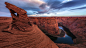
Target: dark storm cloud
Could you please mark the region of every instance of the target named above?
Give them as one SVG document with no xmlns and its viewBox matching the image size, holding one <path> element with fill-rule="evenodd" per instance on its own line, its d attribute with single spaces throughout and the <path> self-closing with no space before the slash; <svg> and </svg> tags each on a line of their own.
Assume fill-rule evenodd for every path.
<svg viewBox="0 0 86 48">
<path fill-rule="evenodd" d="M 42 4 L 38 7 L 44 11 L 38 11 L 38 15 L 39 14 L 47 13 L 50 9 L 53 9 L 51 8 L 57 9 L 58 5 L 62 2 L 58 0 L 44 0 L 45 3 Z"/>
<path fill-rule="evenodd" d="M 39 7 L 45 8 L 46 5 L 51 7 L 49 8 L 51 9 L 55 9 L 53 10 L 57 9 L 61 9 L 60 10 L 63 8 L 68 8 L 68 9 L 80 6 L 85 5 L 86 4 L 86 0 L 43 0 L 47 3 L 45 4 L 43 4 Z M 46 11 L 45 11 L 41 13 L 46 13 Z M 64 2 L 62 1 L 68 1 L 66 2 L 62 3 Z M 79 9 L 83 9 L 81 8 L 76 8 Z M 71 10 L 75 10 L 77 9 L 73 9 Z M 85 9 L 85 7 L 82 8 Z M 70 7 L 71 8 L 69 8 L 69 7 Z"/>
<path fill-rule="evenodd" d="M 51 8 L 53 8 L 60 9 L 58 8 L 62 9 L 61 8 L 71 7 L 75 7 L 80 6 L 86 4 L 86 0 L 75 0 L 71 1 L 64 3 L 57 5 L 59 4 L 52 4 L 55 6 Z"/>
<path fill-rule="evenodd" d="M 48 3 L 46 4 L 52 7 L 50 8 L 55 8 L 55 9 L 60 5 L 61 1 L 57 0 L 48 0 L 44 2 Z"/>
<path fill-rule="evenodd" d="M 74 7 L 80 6 L 86 4 L 86 0 L 72 0 L 73 1 L 65 2 L 65 3 L 62 3 L 63 1 L 65 1 L 65 0 L 44 0 L 42 1 L 42 0 L 0 0 L 0 12 L 7 12 L 7 13 L 10 13 L 9 10 L 5 6 L 4 2 L 8 2 L 15 5 L 18 7 L 22 8 L 22 9 L 26 10 L 28 13 L 27 13 L 28 15 L 37 14 L 37 11 L 39 15 L 40 13 L 47 13 L 48 11 L 51 11 L 53 13 L 53 11 L 51 11 L 50 9 L 53 9 L 54 10 L 56 9 L 57 10 L 57 9 L 62 9 L 62 8 L 72 7 L 73 8 Z M 71 10 L 76 10 L 76 9 L 85 9 L 85 7 L 82 7 L 82 8 L 71 9 Z M 70 8 L 68 8 L 69 10 Z M 66 0 L 66 1 L 68 1 Z"/>
<path fill-rule="evenodd" d="M 58 0 L 48 0 L 47 3 L 49 5 L 55 5 L 55 4 L 57 5 L 62 2 Z"/>
<path fill-rule="evenodd" d="M 6 6 L 4 3 L 6 2 L 13 4 L 13 5 L 16 5 L 16 6 L 25 10 L 28 12 L 27 10 L 30 10 L 31 13 L 32 13 L 32 11 L 35 13 L 34 11 L 40 11 L 40 9 L 39 9 L 39 5 L 38 5 L 40 3 L 40 1 L 37 2 L 37 1 L 31 1 L 30 2 L 28 0 L 0 0 L 0 12 L 6 12 L 6 13 L 10 13 L 9 10 L 5 7 Z M 29 15 L 28 13 L 27 14 Z M 31 11 L 31 10 L 33 10 Z"/>
<path fill-rule="evenodd" d="M 81 8 L 70 9 L 73 10 L 82 9 L 86 9 L 86 7 L 79 7 Z"/>
<path fill-rule="evenodd" d="M 9 1 L 5 1 L 10 3 L 12 3 L 10 4 L 16 5 L 16 6 L 21 8 L 25 10 L 34 10 L 39 11 L 41 9 L 37 8 L 37 6 L 33 4 L 36 4 L 34 2 L 30 3 L 29 1 L 27 2 L 26 3 L 27 0 L 26 1 L 20 0 L 13 0 L 15 1 L 10 0 Z"/>
<path fill-rule="evenodd" d="M 57 9 L 60 4 L 61 3 L 57 1 L 54 1 L 53 3 L 52 1 L 51 8 Z"/>
<path fill-rule="evenodd" d="M 52 7 L 50 8 L 57 9 L 58 9 L 70 7 L 75 7 L 80 6 L 86 4 L 86 0 L 72 0 L 68 2 L 62 3 L 62 2 L 66 0 L 47 0 L 44 2 L 48 3 L 46 4 Z"/>
<path fill-rule="evenodd" d="M 45 8 L 47 4 L 42 4 L 38 7 Z"/>
</svg>

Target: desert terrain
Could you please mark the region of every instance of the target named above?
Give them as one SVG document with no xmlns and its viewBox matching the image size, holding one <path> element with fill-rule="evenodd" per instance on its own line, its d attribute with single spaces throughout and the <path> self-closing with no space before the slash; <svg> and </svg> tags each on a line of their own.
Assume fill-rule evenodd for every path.
<svg viewBox="0 0 86 48">
<path fill-rule="evenodd" d="M 6 6 L 9 10 L 11 14 L 12 17 L 0 17 L 0 48 L 86 48 L 86 17 L 29 17 L 27 16 L 27 12 L 25 10 L 18 7 L 9 3 L 5 2 Z M 61 33 L 62 30 L 61 29 L 60 31 L 58 26 L 62 26 L 65 31 L 66 31 L 68 35 L 72 37 L 73 34 L 73 37 L 76 37 L 74 38 L 72 38 L 72 39 L 74 43 L 74 44 L 57 43 L 55 43 L 51 38 L 46 35 L 47 34 L 55 37 L 58 36 L 63 37 Z M 17 13 L 16 15 L 14 14 Z M 68 33 L 69 32 L 71 33 Z"/>
<path fill-rule="evenodd" d="M 76 37 L 77 38 L 73 40 L 74 42 L 75 43 L 70 45 L 68 44 L 60 44 L 56 43 L 57 45 L 58 46 L 62 48 L 65 47 L 72 47 L 85 48 L 86 46 L 86 17 L 27 17 L 30 19 L 31 23 L 36 24 L 38 26 L 39 26 L 40 29 L 43 29 L 52 34 L 53 34 L 57 35 L 55 33 L 55 29 L 52 29 L 56 27 L 55 26 L 54 24 L 62 23 L 63 25 L 64 26 L 68 28 Z M 11 24 L 12 20 L 12 18 L 10 17 L 0 17 L 0 31 L 1 33 L 3 29 L 7 27 L 7 26 Z M 54 21 L 57 20 L 57 23 Z M 3 34 L 0 33 L 2 36 Z M 1 38 L 0 41 L 1 43 Z"/>
</svg>

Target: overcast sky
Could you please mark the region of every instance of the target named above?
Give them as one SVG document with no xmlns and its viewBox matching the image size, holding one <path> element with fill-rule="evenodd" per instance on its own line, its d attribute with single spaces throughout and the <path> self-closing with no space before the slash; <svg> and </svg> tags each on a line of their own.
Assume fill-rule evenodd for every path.
<svg viewBox="0 0 86 48">
<path fill-rule="evenodd" d="M 47 17 L 56 16 L 86 16 L 86 0 L 0 0 L 0 16 L 12 17 L 11 16 L 11 15 L 8 9 L 6 8 L 4 3 L 6 2 L 16 5 L 16 6 L 21 8 L 27 11 L 27 15 L 30 16 L 38 16 L 45 17 L 49 16 Z"/>
</svg>

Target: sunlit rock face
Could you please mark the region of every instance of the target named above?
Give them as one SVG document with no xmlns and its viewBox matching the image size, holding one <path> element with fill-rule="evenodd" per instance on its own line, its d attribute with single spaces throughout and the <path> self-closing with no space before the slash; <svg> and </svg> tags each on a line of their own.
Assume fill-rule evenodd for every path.
<svg viewBox="0 0 86 48">
<path fill-rule="evenodd" d="M 42 18 L 40 19 L 40 17 L 36 18 L 35 20 L 31 18 L 27 18 L 26 12 L 23 10 L 23 12 L 21 11 L 21 13 L 19 12 L 20 9 L 18 7 L 15 6 L 14 8 L 14 5 L 11 6 L 11 4 L 7 6 L 10 6 L 10 7 L 7 7 L 11 9 L 10 12 L 13 12 L 13 13 L 10 14 L 12 15 L 12 19 L 9 18 L 0 18 L 0 48 L 23 48 L 24 47 L 24 48 L 43 48 L 44 46 L 45 48 L 57 48 L 60 47 L 60 48 L 85 48 L 86 47 L 86 17 L 52 17 L 47 20 L 47 19 L 43 19 Z M 72 45 L 68 45 L 68 44 L 57 44 L 57 46 L 56 46 L 56 44 L 52 42 L 44 33 L 42 33 L 42 31 L 40 29 L 42 29 L 42 28 L 44 29 L 47 30 L 47 28 L 51 28 L 51 27 L 48 26 L 52 26 L 52 28 L 55 28 L 56 26 L 55 26 L 54 22 L 55 23 L 55 20 L 57 20 L 58 23 L 62 23 L 62 25 L 70 29 L 69 30 L 76 36 L 76 39 L 73 40 L 75 44 Z M 50 33 L 55 34 L 55 32 L 56 30 L 53 30 L 53 29 L 48 29 L 49 30 L 53 31 L 53 32 L 50 32 Z M 50 19 L 53 20 L 53 19 L 51 19 L 51 18 L 54 18 L 54 21 L 52 21 L 48 23 L 48 21 L 50 21 Z M 46 27 L 42 27 L 43 23 Z M 25 27 L 26 26 L 26 28 L 24 28 L 20 26 L 24 26 Z M 15 7 L 17 11 L 15 11 Z M 39 26 L 39 28 L 36 25 L 38 25 Z M 17 14 L 14 13 L 14 12 L 16 12 Z M 34 24 L 30 23 L 33 22 Z M 23 18 L 26 18 L 23 20 Z M 11 24 L 11 21 L 12 21 L 12 24 Z M 24 24 L 27 24 L 24 26 Z M 8 5 L 9 3 L 7 3 Z M 18 18 L 17 16 L 19 16 Z M 32 20 L 34 20 L 34 21 L 32 21 Z M 18 23 L 18 25 L 16 23 Z M 34 24 L 36 24 L 35 26 Z M 28 25 L 28 27 L 26 25 Z M 28 30 L 27 28 L 29 28 Z M 27 29 L 26 31 L 25 29 Z M 19 15 L 16 15 L 19 14 Z M 11 8 L 11 7 L 13 7 Z M 25 22 L 24 21 L 25 20 Z M 29 20 L 31 20 L 29 21 Z M 41 21 L 41 20 L 43 20 Z M 29 22 L 27 23 L 27 22 Z M 40 24 L 42 24 L 40 25 Z M 6 28 L 8 28 L 6 29 Z M 41 28 L 39 29 L 39 28 Z M 57 29 L 58 30 L 58 28 Z M 2 31 L 4 31 L 2 32 Z M 57 47 L 57 46 L 59 46 Z M 17 8 L 18 8 L 18 9 Z M 24 14 L 23 14 L 24 13 Z M 15 15 L 14 14 L 15 14 Z M 21 16 L 20 15 L 21 15 Z M 22 15 L 23 15 L 23 16 Z M 18 22 L 19 22 L 19 23 Z M 22 23 L 23 22 L 23 23 Z M 24 24 L 23 24 L 24 23 Z M 44 23 L 45 23 L 45 24 Z M 58 25 L 58 24 L 57 25 Z M 9 26 L 8 25 L 9 25 Z M 58 27 L 58 26 L 57 26 Z M 49 32 L 48 32 L 49 33 Z M 59 34 L 59 33 L 58 33 Z"/>
<path fill-rule="evenodd" d="M 51 40 L 49 40 L 51 39 L 47 37 L 37 26 L 38 25 L 31 24 L 28 18 L 27 17 L 26 11 L 20 8 L 16 7 L 16 6 L 9 3 L 5 2 L 6 6 L 10 11 L 12 16 L 12 21 L 11 19 L 12 23 L 13 24 L 9 24 L 9 26 L 1 31 L 0 34 L 0 48 L 58 48 L 58 46 Z M 17 15 L 13 14 L 16 13 L 17 13 Z M 2 27 L 4 26 L 6 25 L 2 25 Z"/>
<path fill-rule="evenodd" d="M 44 19 L 43 17 L 37 17 L 37 18 L 35 17 L 34 18 L 32 17 L 29 19 L 32 20 L 33 22 L 36 22 L 37 21 L 39 24 L 42 24 L 42 25 L 37 25 L 40 26 L 40 28 L 42 28 L 42 29 L 47 28 L 45 30 L 47 30 L 48 27 L 42 27 L 44 25 L 44 26 L 48 26 L 49 24 L 47 25 L 47 23 L 45 23 L 45 22 L 48 22 L 48 20 L 45 19 L 48 18 L 52 20 L 52 18 L 53 18 L 57 20 L 57 25 L 58 23 L 62 23 L 62 25 L 69 29 L 71 31 L 71 33 L 76 36 L 76 39 L 73 40 L 76 45 L 74 45 L 75 47 L 85 48 L 86 47 L 86 17 L 45 17 Z M 52 25 L 52 28 L 55 27 L 53 25 L 56 24 L 56 23 L 52 24 L 51 23 L 55 22 L 55 21 L 50 22 L 50 24 Z M 53 32 L 50 32 L 52 34 L 55 33 L 55 30 L 51 29 Z M 59 46 L 61 46 L 66 44 L 58 44 Z M 35 20 L 35 18 L 39 20 Z M 68 45 L 69 47 L 72 47 Z M 44 22 L 45 24 L 43 24 Z M 66 45 L 65 47 L 67 47 Z M 41 18 L 39 19 L 39 18 Z M 41 20 L 42 20 L 42 21 Z M 44 20 L 44 21 L 43 20 Z M 49 27 L 50 28 L 50 27 Z M 49 33 L 49 32 L 48 32 Z"/>
<path fill-rule="evenodd" d="M 68 48 L 69 47 L 69 48 L 75 48 L 75 47 L 78 47 L 78 48 L 85 48 L 86 47 L 86 32 L 85 31 L 86 30 L 86 27 L 85 24 L 86 24 L 86 17 L 54 17 L 57 18 L 58 24 L 59 22 L 62 22 L 63 26 L 67 27 L 76 36 L 76 39 L 73 40 L 75 44 L 72 45 L 68 45 L 68 44 L 57 44 L 58 47 L 62 48 L 65 47 L 65 48 Z M 14 41 L 17 41 L 17 40 L 14 40 L 14 39 L 17 39 L 14 37 L 14 39 L 13 39 L 13 36 L 12 36 L 13 34 L 7 32 L 1 32 L 3 28 L 3 29 L 6 28 L 7 26 L 10 25 L 11 22 L 12 20 L 11 18 L 8 18 L 8 17 L 7 18 L 4 17 L 4 18 L 2 18 L 0 17 L 0 33 L 1 35 L 0 35 L 0 45 L 2 46 L 4 44 L 4 45 L 11 41 L 8 41 L 8 39 L 11 40 L 13 39 Z M 23 37 L 22 35 L 26 33 L 27 34 L 27 32 L 24 33 L 24 32 L 21 32 L 19 31 L 17 32 L 17 31 L 14 31 L 15 33 L 19 33 L 21 35 L 21 37 Z M 20 43 L 21 42 L 20 40 L 22 40 L 23 39 L 18 37 Z M 17 45 L 18 43 L 15 44 L 13 45 Z M 28 37 L 27 38 L 24 38 L 26 40 Z M 27 37 L 24 35 L 24 37 Z M 22 43 L 21 46 L 23 45 L 24 46 Z M 52 19 L 53 17 L 51 17 Z M 10 46 L 9 44 L 8 46 Z M 36 23 L 33 23 L 36 24 Z M 29 34 L 29 35 L 31 35 Z M 9 37 L 7 38 L 7 37 Z M 4 40 L 4 39 L 6 39 Z M 35 22 L 35 21 L 34 21 Z M 80 26 L 81 26 L 81 27 Z M 12 31 L 13 32 L 13 31 Z M 38 32 L 39 33 L 39 32 Z M 21 33 L 21 34 L 20 33 Z M 16 35 L 15 35 L 16 36 Z M 19 35 L 18 35 L 19 36 Z M 28 35 L 27 35 L 28 36 Z M 31 37 L 31 36 L 30 36 Z M 9 39 L 10 38 L 10 39 Z M 7 42 L 6 41 L 7 41 Z M 22 41 L 23 42 L 23 41 Z M 6 43 L 5 43 L 6 42 Z M 25 43 L 25 42 L 24 42 Z"/>
<path fill-rule="evenodd" d="M 32 29 L 30 28 L 31 26 L 31 25 L 28 18 L 26 13 L 28 13 L 26 11 L 13 5 L 6 2 L 5 3 L 7 8 L 9 9 L 13 20 L 12 21 L 12 25 L 13 27 L 11 28 L 15 28 L 18 29 L 22 31 L 28 31 L 27 28 Z"/>
<path fill-rule="evenodd" d="M 58 23 L 56 19 L 52 17 L 29 17 L 30 21 L 31 21 L 37 25 L 44 33 L 47 33 L 53 35 L 59 35 L 60 33 L 59 32 Z"/>
<path fill-rule="evenodd" d="M 4 17 L 0 17 L 0 31 L 7 27 L 10 23 L 11 25 L 11 18 Z"/>
</svg>

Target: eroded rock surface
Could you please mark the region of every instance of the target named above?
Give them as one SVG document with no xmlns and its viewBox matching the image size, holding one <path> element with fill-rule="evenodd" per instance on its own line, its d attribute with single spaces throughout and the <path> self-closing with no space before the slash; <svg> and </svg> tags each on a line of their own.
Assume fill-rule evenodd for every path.
<svg viewBox="0 0 86 48">
<path fill-rule="evenodd" d="M 0 33 L 0 48 L 60 48 L 51 40 L 49 40 L 51 39 L 47 37 L 37 26 L 38 25 L 31 24 L 28 18 L 27 17 L 26 11 L 20 8 L 16 7 L 16 6 L 9 3 L 5 2 L 7 8 L 10 10 L 12 18 L 12 24 L 9 24 L 9 26 L 1 32 Z M 16 13 L 17 13 L 17 15 L 13 14 Z M 2 27 L 4 26 L 6 25 L 2 25 Z"/>
<path fill-rule="evenodd" d="M 56 19 L 52 17 L 53 18 L 45 17 L 37 17 L 39 18 L 33 17 L 28 18 L 31 20 L 29 21 L 31 21 L 37 25 L 44 33 L 55 35 L 59 35 L 60 33 L 59 32 L 58 23 Z"/>
<path fill-rule="evenodd" d="M 8 19 L 8 21 L 6 21 L 7 18 L 4 19 L 4 18 L 2 19 L 2 18 L 0 18 L 0 21 L 2 20 L 2 22 L 0 22 L 0 47 L 10 47 L 10 48 L 13 48 L 13 47 L 16 48 L 17 47 L 18 48 L 18 47 L 28 47 L 29 46 L 29 47 L 35 47 L 36 48 L 36 47 L 38 48 L 39 47 L 40 48 L 40 47 L 46 47 L 46 48 L 48 47 L 49 48 L 52 46 L 53 47 L 55 45 L 56 46 L 50 39 L 48 40 L 48 37 L 42 33 L 40 33 L 41 32 L 40 29 L 46 29 L 47 30 L 48 27 L 47 27 L 47 24 L 51 24 L 52 27 L 55 28 L 54 23 L 55 21 L 53 21 L 48 23 L 47 19 L 45 19 L 46 17 L 42 19 L 41 19 L 41 17 L 38 17 L 38 18 L 35 17 L 34 18 L 31 17 L 30 19 L 34 24 L 38 24 L 38 26 L 40 26 L 40 29 L 38 29 L 38 27 L 35 26 L 35 25 L 33 25 L 32 26 L 29 24 L 30 27 L 34 28 L 32 29 L 33 31 L 30 31 L 30 32 L 24 32 L 25 30 L 17 29 L 14 24 L 14 27 L 10 26 L 11 27 L 10 32 L 15 32 L 13 34 L 8 32 L 1 32 L 2 30 L 1 29 L 3 29 L 8 26 L 7 25 L 10 25 L 11 22 L 12 20 L 11 19 Z M 57 23 L 62 23 L 64 27 L 65 26 L 66 27 L 69 28 L 70 31 L 78 38 L 74 39 L 73 41 L 74 41 L 75 44 L 72 45 L 68 45 L 68 44 L 57 44 L 58 47 L 60 47 L 60 48 L 85 48 L 86 47 L 86 17 L 49 17 L 49 19 L 53 20 L 51 18 L 57 19 Z M 55 31 L 53 29 L 51 29 L 52 30 L 52 32 L 50 32 L 50 33 L 54 34 L 56 30 Z M 30 24 L 29 19 L 27 19 Z M 48 45 L 44 44 L 47 43 Z M 45 36 L 42 36 L 42 34 Z M 50 43 L 51 43 L 51 46 L 50 46 Z M 44 27 L 46 26 L 47 28 Z M 40 20 L 42 20 L 42 22 Z M 6 25 L 5 23 L 7 23 Z M 14 30 L 13 28 L 15 28 Z M 11 29 L 13 30 L 11 31 Z M 39 40 L 37 38 L 39 38 Z M 28 40 L 30 40 L 29 42 Z M 45 42 L 44 40 L 46 40 Z M 48 42 L 46 42 L 47 40 Z M 36 46 L 36 44 L 38 45 Z M 53 43 L 54 45 L 52 45 Z M 32 37 L 35 36 L 35 37 Z M 28 24 L 26 23 L 26 24 Z M 19 26 L 17 25 L 17 26 Z M 26 39 L 28 39 L 26 40 Z M 34 42 L 34 41 L 36 41 Z M 40 43 L 40 42 L 42 42 Z M 17 8 L 17 7 L 16 7 Z M 12 15 L 12 14 L 11 15 Z M 13 18 L 13 17 L 12 17 Z M 25 18 L 26 18 L 26 17 Z M 40 19 L 39 18 L 40 18 Z M 14 19 L 15 20 L 15 19 Z M 22 20 L 23 21 L 23 20 Z M 4 22 L 3 22 L 4 21 Z M 5 25 L 4 25 L 5 24 Z M 35 27 L 34 26 L 35 26 Z M 43 27 L 42 27 L 43 26 Z M 37 31 L 37 32 L 36 31 Z M 35 32 L 36 32 L 36 33 Z M 41 35 L 40 34 L 41 34 Z M 38 40 L 38 41 L 37 41 Z M 42 41 L 43 41 L 43 42 Z M 52 43 L 51 42 L 52 42 Z M 33 44 L 34 44 L 34 45 Z M 33 46 L 32 45 L 33 45 Z M 45 45 L 45 46 L 44 45 Z M 38 47 L 37 47 L 38 46 Z M 54 48 L 55 48 L 55 47 Z"/>
<path fill-rule="evenodd" d="M 48 21 L 45 19 L 48 18 L 52 20 L 52 18 L 53 18 L 57 20 L 57 23 L 62 23 L 63 26 L 64 26 L 70 30 L 72 34 L 76 36 L 76 39 L 73 39 L 74 42 L 75 43 L 74 46 L 79 48 L 85 48 L 86 46 L 85 45 L 86 44 L 86 17 L 37 17 L 38 21 L 39 24 L 42 24 L 37 26 L 41 26 L 40 28 L 45 29 L 47 30 L 48 27 L 46 28 L 46 27 L 42 27 L 42 26 L 49 26 L 47 25 Z M 33 20 L 33 22 L 36 22 L 36 20 L 34 18 L 36 18 L 36 17 L 30 17 L 30 20 Z M 52 28 L 54 28 L 54 26 L 53 25 L 56 24 L 56 23 L 52 24 L 51 23 L 55 22 L 55 21 L 50 22 L 50 24 L 52 25 Z M 53 29 L 51 29 L 53 32 L 52 33 L 56 32 Z M 39 22 L 40 19 L 42 20 L 42 23 L 41 22 Z M 47 22 L 46 24 L 43 24 L 44 23 Z M 39 19 L 39 18 L 41 18 Z M 34 21 L 35 20 L 35 21 Z M 51 32 L 50 32 L 51 33 Z M 64 44 L 65 45 L 65 44 Z M 71 46 L 70 46 L 71 47 Z M 61 48 L 62 48 L 62 47 Z"/>
<path fill-rule="evenodd" d="M 78 47 L 67 45 L 69 44 L 58 44 L 56 45 L 60 48 L 78 48 Z"/>
<path fill-rule="evenodd" d="M 22 31 L 28 31 L 27 28 L 31 29 L 31 25 L 33 24 L 30 23 L 26 13 L 28 13 L 26 11 L 22 9 L 17 7 L 14 5 L 10 4 L 6 2 L 5 3 L 7 8 L 9 9 L 13 20 L 12 21 L 12 28 L 14 28 L 18 29 Z"/>
<path fill-rule="evenodd" d="M 76 39 L 73 40 L 74 41 L 74 44 L 70 45 L 69 44 L 57 44 L 58 47 L 63 48 L 64 47 L 64 48 L 71 48 L 71 47 L 74 48 L 74 47 L 78 47 L 78 48 L 85 48 L 86 47 L 86 37 L 85 34 L 86 33 L 85 30 L 86 30 L 86 26 L 85 26 L 86 22 L 85 21 L 86 21 L 86 17 L 58 17 L 58 18 L 56 17 L 55 18 L 57 18 L 57 20 L 58 22 L 62 22 L 65 27 L 69 28 L 70 31 L 76 36 Z M 6 18 L 1 18 L 0 21 L 3 20 L 3 22 L 0 23 L 3 23 L 3 24 L 0 25 L 0 29 L 5 28 L 6 26 L 9 25 L 11 20 L 10 18 L 6 20 L 3 19 L 6 19 Z M 0 33 L 2 36 L 0 36 L 0 38 L 3 37 L 3 39 L 6 39 L 6 38 L 4 38 L 4 36 L 6 37 L 6 34 L 8 36 L 8 33 L 5 33 L 3 32 L 3 35 L 2 32 L 0 32 Z M 6 25 L 6 24 L 4 25 L 4 23 L 5 21 L 8 22 L 9 24 Z M 18 32 L 18 33 L 21 33 L 21 32 Z M 38 23 L 40 23 L 39 21 Z M 22 33 L 23 35 L 24 33 Z M 52 17 L 50 18 L 51 19 Z M 32 19 L 32 18 L 29 18 Z M 35 23 L 35 21 L 34 22 Z M 80 27 L 80 26 L 82 26 Z M 36 18 L 36 17 L 35 17 Z M 34 20 L 34 19 L 33 20 Z M 64 19 L 64 20 L 63 20 Z M 5 26 L 5 27 L 4 26 Z M 79 26 L 79 27 L 78 26 Z M 1 30 L 0 31 L 1 31 Z M 16 31 L 15 31 L 16 32 Z M 27 34 L 27 33 L 26 33 Z M 4 41 L 3 41 L 4 42 Z M 0 43 L 1 43 L 1 42 Z"/>
</svg>

